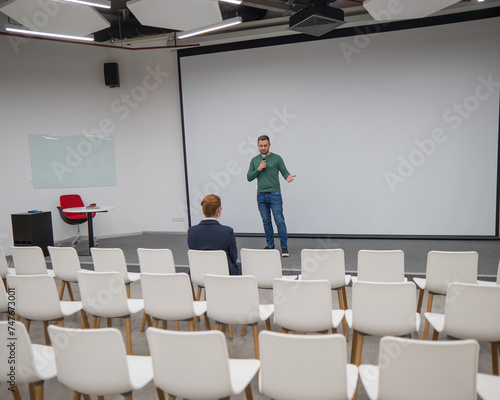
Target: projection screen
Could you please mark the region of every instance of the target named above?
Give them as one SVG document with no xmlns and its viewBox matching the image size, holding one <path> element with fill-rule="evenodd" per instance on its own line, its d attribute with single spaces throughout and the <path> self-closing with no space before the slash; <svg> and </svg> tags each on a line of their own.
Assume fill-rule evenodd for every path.
<svg viewBox="0 0 500 400">
<path fill-rule="evenodd" d="M 282 156 L 289 171 L 297 176 L 291 184 L 280 178 L 284 202 L 284 212 L 289 234 L 336 235 L 443 236 L 463 236 L 492 237 L 497 235 L 497 210 L 500 65 L 500 17 L 365 35 L 193 55 L 183 53 L 179 55 L 188 191 L 192 226 L 203 218 L 200 202 L 204 195 L 214 193 L 221 196 L 223 210 L 221 223 L 232 226 L 236 233 L 261 234 L 263 229 L 256 201 L 257 181 L 248 182 L 246 177 L 250 159 L 257 154 L 257 136 L 267 134 L 271 139 L 271 151 Z"/>
</svg>

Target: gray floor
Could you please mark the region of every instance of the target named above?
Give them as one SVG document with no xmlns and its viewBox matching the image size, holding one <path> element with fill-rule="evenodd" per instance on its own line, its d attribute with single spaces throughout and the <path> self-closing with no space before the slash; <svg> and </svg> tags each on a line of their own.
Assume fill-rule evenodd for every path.
<svg viewBox="0 0 500 400">
<path fill-rule="evenodd" d="M 356 254 L 359 249 L 401 249 L 405 251 L 407 264 L 410 275 L 425 272 L 425 255 L 430 249 L 441 250 L 476 250 L 480 253 L 481 271 L 483 275 L 492 275 L 496 273 L 500 251 L 496 241 L 477 242 L 451 241 L 393 241 L 371 240 L 314 240 L 291 239 L 289 245 L 292 257 L 283 260 L 283 269 L 290 272 L 299 270 L 301 248 L 332 247 L 342 247 L 346 252 L 347 269 L 355 270 Z M 99 240 L 99 247 L 119 247 L 123 249 L 130 269 L 135 269 L 137 265 L 136 248 L 141 247 L 159 248 L 167 247 L 173 250 L 177 268 L 183 270 L 187 264 L 187 248 L 185 235 L 157 234 L 103 239 Z M 228 341 L 229 355 L 233 358 L 252 358 L 254 354 L 251 330 L 242 338 L 240 334 L 240 327 L 234 327 L 234 338 Z M 145 355 L 149 353 L 145 333 L 140 331 L 142 313 L 132 316 L 133 346 L 134 354 Z M 72 392 L 58 383 L 56 379 L 45 382 L 45 399 L 72 399 Z M 366 337 L 364 346 L 362 363 L 376 364 L 380 337 Z M 491 374 L 491 349 L 489 344 L 481 344 L 479 362 L 479 372 Z M 157 399 L 156 390 L 151 382 L 147 387 L 134 393 L 134 399 L 148 400 Z M 43 344 L 44 340 L 42 322 L 32 322 L 30 334 L 33 342 Z M 262 248 L 263 238 L 238 238 L 238 247 Z M 444 299 L 438 296 L 434 302 L 433 312 L 444 312 Z M 71 327 L 79 327 L 80 317 L 66 318 L 65 325 Z M 271 303 L 270 291 L 260 290 L 261 303 Z M 254 399 L 268 399 L 258 393 L 257 378 L 252 383 Z M 132 298 L 141 298 L 140 284 L 132 284 Z M 360 383 L 358 393 L 358 399 L 363 400 L 369 398 Z M 0 399 L 12 399 L 3 386 L 0 390 Z M 124 333 L 124 324 L 122 320 L 115 320 L 114 325 Z M 89 250 L 84 242 L 78 246 L 78 251 L 84 253 Z M 27 388 L 22 387 L 21 394 L 24 399 L 29 398 Z M 422 338 L 424 324 L 421 320 L 421 328 L 415 338 Z M 81 259 L 82 263 L 90 263 L 90 257 L 83 255 Z M 347 287 L 348 304 L 351 304 L 351 288 Z M 339 307 L 334 293 L 331 299 L 334 307 Z M 350 358 L 351 342 L 347 343 L 347 353 Z M 181 322 L 181 330 L 188 330 L 187 324 Z M 245 395 L 241 394 L 231 399 L 246 399 Z M 78 288 L 73 284 L 75 295 L 79 299 Z M 105 399 L 121 399 L 121 396 L 110 396 Z M 197 329 L 204 330 L 204 324 L 198 324 Z M 260 324 L 259 330 L 265 329 L 264 324 Z M 87 268 L 91 268 L 89 264 L 84 264 Z M 273 330 L 279 330 L 273 324 Z M 427 304 L 424 299 L 424 309 Z M 446 340 L 443 336 L 439 340 Z M 352 337 L 351 331 L 348 338 Z"/>
</svg>

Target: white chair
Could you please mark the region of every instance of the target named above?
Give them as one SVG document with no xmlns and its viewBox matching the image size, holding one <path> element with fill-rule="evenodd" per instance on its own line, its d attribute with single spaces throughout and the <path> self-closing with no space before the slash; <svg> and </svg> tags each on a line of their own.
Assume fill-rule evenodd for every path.
<svg viewBox="0 0 500 400">
<path fill-rule="evenodd" d="M 500 391 L 500 377 L 496 376 L 488 375 L 481 373 L 477 373 L 477 392 L 482 400 L 498 400 Z"/>
<path fill-rule="evenodd" d="M 252 393 L 250 383 L 259 370 L 260 361 L 252 359 L 229 359 L 225 336 L 220 331 L 186 332 L 167 331 L 154 328 L 149 328 L 146 333 L 153 361 L 154 381 L 160 399 L 164 399 L 164 393 L 168 394 L 170 400 L 175 400 L 176 397 L 194 400 L 228 399 L 232 395 L 237 395 L 245 391 L 247 400 L 252 400 Z"/>
<path fill-rule="evenodd" d="M 433 342 L 392 337 L 383 337 L 380 342 L 379 365 L 360 365 L 359 370 L 360 378 L 370 400 L 398 399 L 413 400 L 439 400 L 443 399 L 464 400 L 476 400 L 476 378 L 478 367 L 478 360 L 479 344 L 474 340 L 447 342 Z"/>
<path fill-rule="evenodd" d="M 0 284 L 0 313 L 8 313 L 9 309 L 8 304 L 8 297 L 5 286 L 2 284 Z M 13 306 L 12 309 L 14 308 Z"/>
<path fill-rule="evenodd" d="M 226 253 L 222 250 L 188 250 L 188 256 L 191 280 L 197 287 L 196 301 L 200 301 L 202 290 L 205 286 L 205 278 L 206 274 L 229 276 L 229 268 Z"/>
<path fill-rule="evenodd" d="M 0 349 L 0 390 L 6 393 L 11 389 L 14 399 L 19 400 L 21 399 L 18 386 L 22 384 L 30 384 L 30 400 L 43 400 L 44 396 L 44 382 L 56 376 L 56 366 L 52 347 L 32 343 L 24 325 L 17 321 L 12 320 L 10 321 L 0 321 L 0 336 L 4 339 Z M 14 359 L 11 354 L 15 354 Z M 11 360 L 15 360 L 14 365 Z"/>
<path fill-rule="evenodd" d="M 75 392 L 74 399 L 80 399 L 81 394 L 88 395 L 97 395 L 100 399 L 107 395 L 121 394 L 128 400 L 132 400 L 132 391 L 143 389 L 153 378 L 152 358 L 148 356 L 132 356 L 126 354 L 121 333 L 116 328 L 94 329 L 72 329 L 49 326 L 49 332 L 54 348 L 58 381 Z"/>
<path fill-rule="evenodd" d="M 474 339 L 480 342 L 491 343 L 493 375 L 499 375 L 498 356 L 500 337 L 500 286 L 484 286 L 471 284 L 454 283 L 448 285 L 444 314 L 430 313 L 425 313 L 425 317 L 434 330 L 433 340 L 437 340 L 439 333 L 447 334 L 448 338 L 459 339 Z"/>
<path fill-rule="evenodd" d="M 83 309 L 93 317 L 91 327 L 94 328 L 99 328 L 101 318 L 107 318 L 108 327 L 111 327 L 112 318 L 124 318 L 125 323 L 127 347 L 127 354 L 132 355 L 131 315 L 143 311 L 144 307 L 144 299 L 128 299 L 122 275 L 118 272 L 98 272 L 82 270 L 77 273 L 79 286 L 83 305 Z"/>
<path fill-rule="evenodd" d="M 261 366 L 259 374 L 259 391 L 267 397 L 277 400 L 313 400 L 352 399 L 356 390 L 358 378 L 358 367 L 347 363 L 346 339 L 341 335 L 286 335 L 281 333 L 264 331 L 260 333 L 261 350 L 260 354 Z"/>
<path fill-rule="evenodd" d="M 158 328 L 158 322 L 162 320 L 166 329 L 166 321 L 176 321 L 176 328 L 178 331 L 179 326 L 178 321 L 189 321 L 189 326 L 191 331 L 195 330 L 196 317 L 205 316 L 206 327 L 209 331 L 210 327 L 206 314 L 207 308 L 207 301 L 194 301 L 189 276 L 184 273 L 141 273 L 141 283 L 144 302 L 144 311 L 153 318 L 153 326 Z"/>
<path fill-rule="evenodd" d="M 335 333 L 344 316 L 344 310 L 333 310 L 330 282 L 323 280 L 313 280 L 309 281 L 299 280 L 292 281 L 283 279 L 275 279 L 273 291 L 273 296 L 275 309 L 274 316 L 274 323 L 281 327 L 282 332 L 294 331 L 310 333 L 320 332 L 325 333 L 330 329 Z"/>
<path fill-rule="evenodd" d="M 219 329 L 220 326 L 225 324 L 232 325 L 243 325 L 242 330 L 242 336 L 246 325 L 252 326 L 253 330 L 255 353 L 255 358 L 258 359 L 259 355 L 258 328 L 258 323 L 265 321 L 267 329 L 271 330 L 270 318 L 274 311 L 274 305 L 270 304 L 261 305 L 259 299 L 259 294 L 257 284 L 257 279 L 253 276 L 220 276 L 208 274 L 205 278 L 207 305 L 207 316 L 215 320 L 216 324 L 214 329 Z"/>
<path fill-rule="evenodd" d="M 30 329 L 31 321 L 43 321 L 46 345 L 50 345 L 50 340 L 47 331 L 48 322 L 56 321 L 60 326 L 64 326 L 64 318 L 75 314 L 82 311 L 82 302 L 78 301 L 60 301 L 56 285 L 53 277 L 46 275 L 7 275 L 8 284 L 10 289 L 15 291 L 15 307 L 17 315 L 24 318 L 27 331 Z M 82 316 L 82 326 L 85 326 L 85 321 Z"/>
<path fill-rule="evenodd" d="M 424 292 L 428 290 L 427 312 L 432 312 L 433 299 L 434 295 L 445 295 L 447 290 L 448 284 L 452 282 L 471 283 L 477 283 L 478 253 L 474 251 L 453 252 L 443 251 L 432 251 L 428 253 L 425 278 L 413 278 L 413 280 L 420 290 L 417 309 L 420 314 L 423 302 Z M 425 320 L 424 334 L 423 338 L 427 341 L 429 333 L 429 322 Z"/>
<path fill-rule="evenodd" d="M 256 277 L 258 287 L 262 289 L 273 289 L 273 280 L 279 278 L 288 279 L 297 279 L 297 275 L 289 276 L 282 276 L 282 265 L 280 252 L 276 249 L 253 249 L 243 248 L 241 251 L 242 275 L 251 275 Z"/>
<path fill-rule="evenodd" d="M 10 246 L 14 264 L 16 275 L 32 275 L 47 274 L 52 277 L 56 277 L 53 270 L 48 270 L 44 255 L 42 249 L 37 246 Z"/>
<path fill-rule="evenodd" d="M 3 280 L 5 285 L 6 281 L 6 278 L 7 274 L 15 274 L 15 268 L 9 268 L 5 254 L 2 248 L 0 246 L 0 276 Z"/>
<path fill-rule="evenodd" d="M 174 260 L 172 250 L 164 248 L 160 249 L 138 248 L 137 250 L 139 261 L 140 269 L 141 273 L 169 273 L 171 274 L 176 272 Z"/>
<path fill-rule="evenodd" d="M 380 282 L 402 282 L 406 281 L 404 274 L 404 252 L 401 250 L 360 250 L 358 253 L 357 276 L 352 278 L 353 282 L 357 281 Z"/>
<path fill-rule="evenodd" d="M 72 247 L 60 247 L 48 246 L 48 250 L 50 255 L 52 268 L 56 277 L 62 280 L 59 296 L 61 301 L 66 287 L 71 300 L 74 301 L 73 294 L 70 283 L 77 283 L 77 272 L 81 270 L 80 261 L 76 249 Z"/>
<path fill-rule="evenodd" d="M 325 279 L 330 282 L 331 289 L 336 291 L 338 296 L 339 308 L 345 310 L 348 308 L 346 292 L 346 286 L 351 282 L 351 275 L 345 274 L 345 258 L 343 249 L 303 249 L 301 252 L 301 276 L 302 280 L 320 280 Z M 344 317 L 342 321 L 344 336 L 348 342 L 347 324 Z"/>
<path fill-rule="evenodd" d="M 122 249 L 118 248 L 91 248 L 91 254 L 95 272 L 111 272 L 115 271 L 121 274 L 125 283 L 128 297 L 130 298 L 130 284 L 139 280 L 140 278 L 140 273 L 128 272 L 126 260 Z"/>
<path fill-rule="evenodd" d="M 420 324 L 420 316 L 416 311 L 416 288 L 414 282 L 387 283 L 358 281 L 353 283 L 352 296 L 352 310 L 346 310 L 346 317 L 348 325 L 353 329 L 353 335 L 351 355 L 351 362 L 358 366 L 361 364 L 364 336 L 409 336 L 413 333 L 418 331 Z"/>
</svg>

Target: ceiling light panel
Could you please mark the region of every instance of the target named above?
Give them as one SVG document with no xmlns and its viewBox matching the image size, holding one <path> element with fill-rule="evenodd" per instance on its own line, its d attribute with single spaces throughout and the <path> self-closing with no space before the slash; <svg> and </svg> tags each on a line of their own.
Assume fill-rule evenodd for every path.
<svg viewBox="0 0 500 400">
<path fill-rule="evenodd" d="M 160 27 L 168 29 L 179 30 L 184 31 L 221 22 L 222 18 L 218 2 L 213 0 L 133 0 L 127 2 L 127 6 L 139 21 L 142 25 Z"/>
<path fill-rule="evenodd" d="M 110 24 L 106 19 L 93 8 L 88 6 L 52 1 L 14 0 L 10 0 L 0 6 L 0 11 L 26 28 L 30 30 L 69 35 L 76 36 L 86 36 L 100 30 L 108 28 Z"/>
<path fill-rule="evenodd" d="M 420 0 L 416 1 L 412 0 L 400 0 L 396 2 L 392 0 L 367 0 L 363 2 L 363 6 L 376 21 L 387 21 L 409 19 L 422 18 L 435 13 L 449 6 L 462 1 L 460 0 Z"/>
</svg>

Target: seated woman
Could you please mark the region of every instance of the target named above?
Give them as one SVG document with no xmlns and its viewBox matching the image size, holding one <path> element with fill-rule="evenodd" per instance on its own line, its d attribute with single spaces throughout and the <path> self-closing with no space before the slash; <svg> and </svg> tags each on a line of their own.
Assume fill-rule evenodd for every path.
<svg viewBox="0 0 500 400">
<path fill-rule="evenodd" d="M 191 227 L 188 231 L 188 245 L 189 249 L 198 250 L 224 250 L 227 255 L 230 275 L 241 275 L 241 264 L 237 262 L 238 253 L 234 231 L 231 227 L 220 224 L 218 220 L 221 214 L 221 201 L 219 196 L 211 194 L 204 197 L 201 203 L 202 208 L 205 218 L 197 225 Z"/>
</svg>

